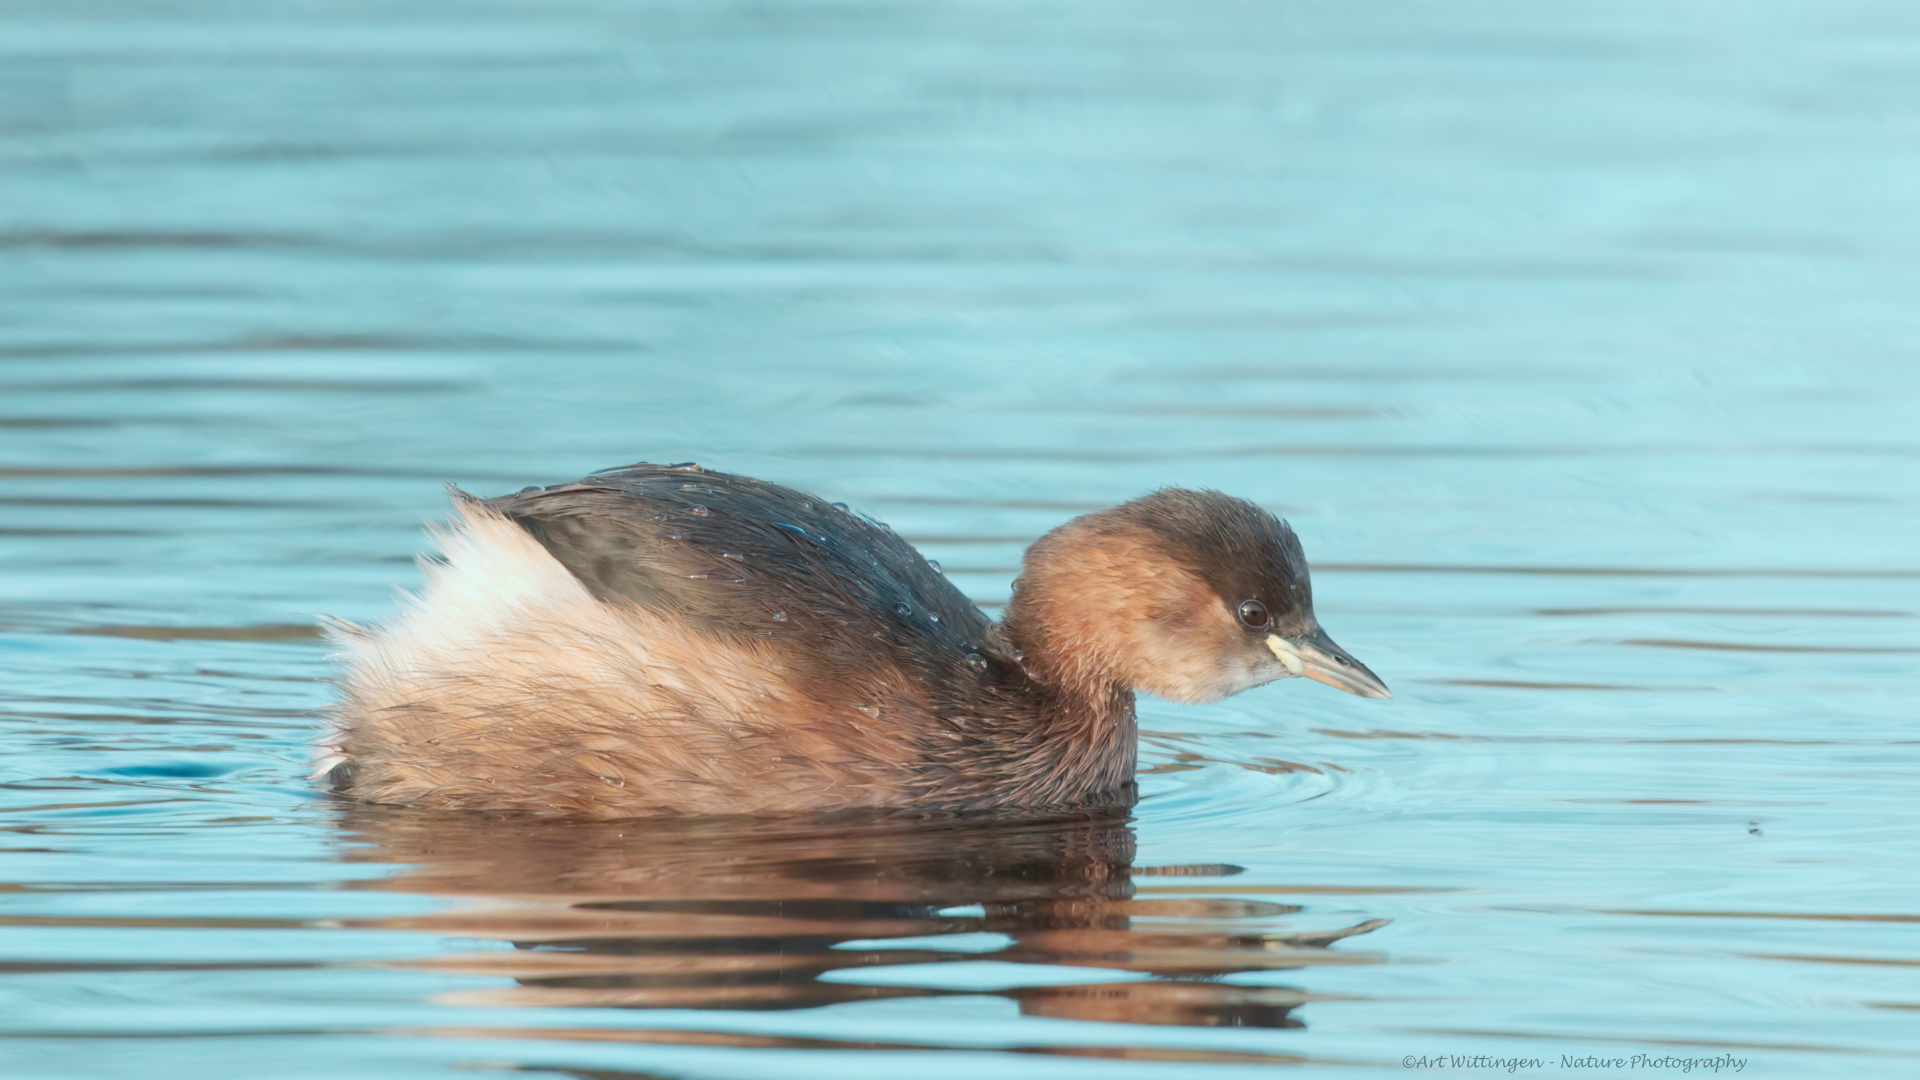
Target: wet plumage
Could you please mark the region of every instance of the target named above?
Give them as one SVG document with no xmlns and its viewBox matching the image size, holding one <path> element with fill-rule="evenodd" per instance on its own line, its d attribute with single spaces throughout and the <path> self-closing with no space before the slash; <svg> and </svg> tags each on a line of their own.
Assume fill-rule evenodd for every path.
<svg viewBox="0 0 1920 1080">
<path fill-rule="evenodd" d="M 1123 804 L 1132 800 L 1135 689 L 1180 701 L 1211 700 L 1300 673 L 1375 697 L 1385 688 L 1317 631 L 1304 558 L 1290 528 L 1251 504 L 1216 493 L 1171 489 L 1064 524 L 1031 547 L 1004 622 L 994 624 L 892 530 L 845 508 L 758 480 L 682 466 L 639 464 L 565 485 L 483 500 L 455 493 L 456 522 L 440 534 L 445 558 L 395 620 L 375 630 L 334 624 L 346 665 L 327 763 L 337 788 L 368 801 L 611 818 L 666 813 L 796 813 L 862 806 L 1063 808 Z"/>
</svg>

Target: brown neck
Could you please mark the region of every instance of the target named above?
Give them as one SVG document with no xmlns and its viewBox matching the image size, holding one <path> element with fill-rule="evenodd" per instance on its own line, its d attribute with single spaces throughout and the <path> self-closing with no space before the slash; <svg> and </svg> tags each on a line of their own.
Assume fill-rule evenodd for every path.
<svg viewBox="0 0 1920 1080">
<path fill-rule="evenodd" d="M 1042 688 L 1040 715 L 1017 758 L 1016 799 L 1023 804 L 1072 805 L 1131 803 L 1137 752 L 1134 691 L 1112 675 L 1065 663 L 1051 653 L 1049 637 L 1021 618 L 1020 604 L 1013 605 L 999 629 L 1012 648 L 1020 652 L 1026 673 Z"/>
</svg>

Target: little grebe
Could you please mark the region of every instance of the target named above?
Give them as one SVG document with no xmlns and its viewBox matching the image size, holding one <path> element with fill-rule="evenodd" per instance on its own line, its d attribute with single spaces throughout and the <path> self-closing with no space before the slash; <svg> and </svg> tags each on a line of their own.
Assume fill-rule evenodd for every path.
<svg viewBox="0 0 1920 1080">
<path fill-rule="evenodd" d="M 1130 803 L 1136 757 L 1135 690 L 1178 702 L 1209 702 L 1282 678 L 1302 675 L 1368 698 L 1389 698 L 1385 684 L 1328 638 L 1314 619 L 1306 560 L 1293 530 L 1252 503 L 1211 491 L 1167 489 L 1057 527 L 1028 549 L 1004 619 L 996 625 L 891 529 L 846 509 L 763 481 L 685 466 L 640 463 L 564 485 L 482 500 L 454 491 L 458 521 L 440 536 L 446 556 L 392 624 L 373 630 L 333 623 L 346 663 L 335 733 L 321 765 L 337 789 L 371 802 L 613 818 L 670 813 L 768 814 L 893 806 L 953 809 L 1081 807 Z"/>
</svg>

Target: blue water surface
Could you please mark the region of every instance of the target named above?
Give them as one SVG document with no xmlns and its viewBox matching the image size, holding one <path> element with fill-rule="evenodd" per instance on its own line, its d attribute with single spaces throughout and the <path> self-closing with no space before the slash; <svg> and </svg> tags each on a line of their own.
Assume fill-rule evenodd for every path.
<svg viewBox="0 0 1920 1080">
<path fill-rule="evenodd" d="M 446 0 L 440 3 L 10 0 L 0 30 L 0 1076 L 44 1078 L 415 1078 L 505 1071 L 582 1080 L 1500 1075 L 1679 1075 L 1683 1059 L 1742 1076 L 1908 1077 L 1920 1072 L 1920 552 L 1920 19 L 1890 0 L 1321 2 Z M 1168 484 L 1220 487 L 1287 515 L 1305 540 L 1327 629 L 1396 689 L 1387 703 L 1289 681 L 1203 708 L 1143 702 L 1143 800 L 1131 819 L 543 824 L 342 806 L 304 780 L 331 669 L 314 615 L 377 621 L 411 583 L 446 481 L 488 495 L 640 460 L 699 461 L 842 499 L 894 526 L 994 612 L 1029 541 L 1065 519 Z"/>
</svg>

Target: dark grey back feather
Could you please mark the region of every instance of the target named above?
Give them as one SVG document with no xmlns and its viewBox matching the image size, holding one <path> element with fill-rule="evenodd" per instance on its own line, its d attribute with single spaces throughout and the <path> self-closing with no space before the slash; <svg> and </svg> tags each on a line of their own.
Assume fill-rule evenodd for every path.
<svg viewBox="0 0 1920 1080">
<path fill-rule="evenodd" d="M 999 648 L 987 617 L 891 529 L 842 507 L 757 479 L 681 466 L 641 463 L 595 474 L 579 482 L 484 500 L 488 507 L 518 523 L 602 601 L 632 603 L 680 617 L 705 635 L 769 638 L 802 673 L 824 681 L 870 679 L 875 663 L 891 664 L 942 699 L 931 703 L 942 714 L 977 712 L 990 699 L 1031 694 L 1023 671 Z"/>
</svg>

